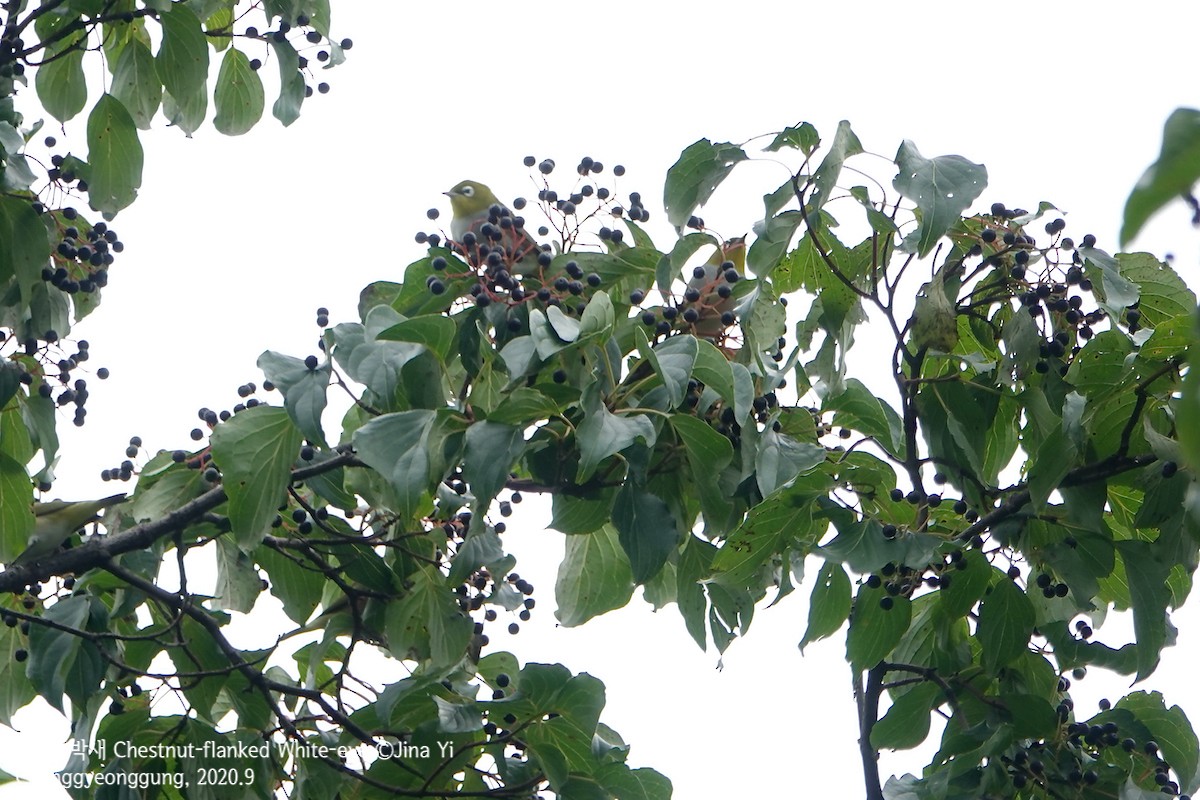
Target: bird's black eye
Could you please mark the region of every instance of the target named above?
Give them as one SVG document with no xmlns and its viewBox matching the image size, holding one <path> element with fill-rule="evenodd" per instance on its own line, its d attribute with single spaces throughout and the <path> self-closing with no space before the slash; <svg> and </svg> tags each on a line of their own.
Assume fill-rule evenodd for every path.
<svg viewBox="0 0 1200 800">
<path fill-rule="evenodd" d="M 472 186 L 466 185 L 460 190 L 460 194 L 464 196 L 469 197 L 473 196 L 474 191 Z"/>
</svg>

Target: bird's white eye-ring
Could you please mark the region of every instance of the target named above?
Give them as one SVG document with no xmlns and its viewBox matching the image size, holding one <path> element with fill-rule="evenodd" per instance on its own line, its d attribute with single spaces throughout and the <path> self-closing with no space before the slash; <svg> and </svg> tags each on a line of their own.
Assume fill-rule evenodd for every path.
<svg viewBox="0 0 1200 800">
<path fill-rule="evenodd" d="M 473 196 L 474 190 L 472 186 L 466 185 L 460 190 L 460 194 L 464 196 L 469 197 Z"/>
</svg>

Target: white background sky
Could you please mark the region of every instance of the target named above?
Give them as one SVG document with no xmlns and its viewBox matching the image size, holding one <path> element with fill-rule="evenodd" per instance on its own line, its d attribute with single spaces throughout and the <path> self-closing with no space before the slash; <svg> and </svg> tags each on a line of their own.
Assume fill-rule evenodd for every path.
<svg viewBox="0 0 1200 800">
<path fill-rule="evenodd" d="M 140 434 L 149 449 L 187 447 L 197 407 L 229 408 L 240 382 L 261 381 L 254 360 L 267 347 L 302 356 L 315 350 L 314 309 L 327 305 L 333 322 L 354 320 L 359 289 L 374 279 L 400 279 L 403 267 L 423 254 L 413 239 L 431 205 L 449 211 L 441 192 L 466 177 L 488 182 L 504 200 L 531 192 L 522 156 L 551 157 L 568 170 L 584 155 L 629 168 L 619 190 L 643 192 L 660 248 L 672 241 L 660 203 L 662 178 L 683 147 L 701 137 L 738 142 L 807 119 L 829 140 L 840 118 L 850 120 L 866 149 L 891 158 L 902 139 L 912 139 L 926 157 L 955 152 L 988 166 L 991 184 L 978 203 L 1030 207 L 1046 199 L 1068 212 L 1068 234 L 1096 233 L 1102 246 L 1114 248 L 1124 197 L 1157 152 L 1163 122 L 1174 107 L 1195 104 L 1195 36 L 1200 15 L 1191 4 L 1079 2 L 1017 5 L 933 2 L 786 3 L 782 2 L 422 3 L 334 0 L 334 35 L 355 39 L 348 63 L 313 80 L 329 80 L 333 92 L 307 101 L 301 119 L 285 131 L 270 117 L 247 136 L 227 140 L 206 126 L 191 140 L 161 126 L 145 137 L 147 169 L 140 200 L 112 223 L 128 246 L 112 271 L 101 311 L 74 332 L 92 342 L 92 367 L 109 366 L 113 378 L 94 387 L 87 427 L 77 432 L 63 416 L 64 446 L 56 494 L 79 498 L 106 492 L 98 471 L 121 460 L 129 435 Z M 775 609 L 759 611 L 748 639 L 733 644 L 721 670 L 691 642 L 674 607 L 653 615 L 642 601 L 571 631 L 553 626 L 551 592 L 563 540 L 528 503 L 505 535 L 541 603 L 517 638 L 497 631 L 492 641 L 529 661 L 558 661 L 601 678 L 609 688 L 605 719 L 634 746 L 630 761 L 666 772 L 682 799 L 730 796 L 852 797 L 862 795 L 849 677 L 841 635 L 798 654 L 811 582 Z M 21 734 L 0 731 L 0 767 L 35 782 L 3 791 L 5 797 L 57 797 L 47 775 L 66 761 L 66 729 L 46 707 L 18 718 Z M 760 196 L 782 182 L 777 166 L 746 165 L 702 215 L 726 236 L 747 231 L 761 212 Z M 1200 719 L 1191 668 L 1200 638 L 1200 619 L 1193 607 L 1176 616 L 1182 636 L 1150 683 Z M 1174 252 L 1185 280 L 1195 275 L 1199 237 L 1181 206 L 1156 219 L 1136 245 L 1157 253 Z M 1121 695 L 1125 681 L 1104 681 L 1094 674 L 1078 685 L 1077 708 L 1094 710 L 1096 697 Z M 925 750 L 885 756 L 883 773 L 920 771 Z M 66 140 L 82 142 L 82 118 L 69 125 Z M 268 92 L 277 72 L 267 63 Z"/>
</svg>

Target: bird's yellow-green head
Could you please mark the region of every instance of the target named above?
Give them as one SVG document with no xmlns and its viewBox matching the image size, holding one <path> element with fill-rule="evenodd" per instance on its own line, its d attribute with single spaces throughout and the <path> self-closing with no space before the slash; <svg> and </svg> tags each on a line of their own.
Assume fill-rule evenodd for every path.
<svg viewBox="0 0 1200 800">
<path fill-rule="evenodd" d="M 464 180 L 445 193 L 449 197 L 455 219 L 464 219 L 476 217 L 485 214 L 491 206 L 500 204 L 499 200 L 488 186 L 472 180 Z"/>
<path fill-rule="evenodd" d="M 11 566 L 19 566 L 41 560 L 55 553 L 64 542 L 79 529 L 88 523 L 97 519 L 100 512 L 107 508 L 123 501 L 127 495 L 121 493 L 97 500 L 87 501 L 68 501 L 58 500 L 34 503 L 33 512 L 35 520 L 33 532 L 29 539 L 27 548 L 13 560 Z"/>
<path fill-rule="evenodd" d="M 732 263 L 739 273 L 743 273 L 745 268 L 746 251 L 745 236 L 728 239 L 714 251 L 707 263 L 715 266 L 727 261 Z"/>
</svg>

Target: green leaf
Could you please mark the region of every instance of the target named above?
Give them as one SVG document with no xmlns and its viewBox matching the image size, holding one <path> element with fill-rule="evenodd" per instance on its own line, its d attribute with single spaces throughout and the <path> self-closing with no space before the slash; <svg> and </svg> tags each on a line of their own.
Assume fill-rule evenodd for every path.
<svg viewBox="0 0 1200 800">
<path fill-rule="evenodd" d="M 457 597 L 439 574 L 433 578 L 423 568 L 411 574 L 407 579 L 409 585 L 403 598 L 397 603 L 389 604 L 386 612 L 385 631 L 390 652 L 398 658 L 428 659 L 433 669 L 453 666 L 461 660 L 471 639 L 473 626 L 471 620 L 458 606 Z"/>
<path fill-rule="evenodd" d="M 1031 508 L 1036 512 L 1041 510 L 1052 493 L 1074 465 L 1077 453 L 1076 449 L 1070 438 L 1061 428 L 1057 428 L 1038 444 L 1037 452 L 1029 472 L 1028 480 Z"/>
<path fill-rule="evenodd" d="M 689 461 L 694 476 L 706 471 L 715 476 L 731 462 L 733 455 L 733 448 L 729 439 L 716 431 L 713 427 L 696 417 L 685 414 L 673 414 L 669 420 L 686 448 Z"/>
<path fill-rule="evenodd" d="M 849 617 L 852 603 L 850 580 L 841 565 L 827 560 L 818 574 L 810 598 L 807 629 L 799 645 L 802 652 L 807 644 L 827 637 L 839 630 Z"/>
<path fill-rule="evenodd" d="M 847 639 L 847 659 L 855 670 L 860 671 L 872 668 L 885 658 L 896 646 L 908 629 L 911 620 L 912 606 L 910 599 L 902 595 L 891 599 L 881 588 L 873 589 L 863 584 L 859 589 L 855 602 Z M 888 609 L 882 607 L 881 602 L 886 596 L 892 601 L 892 607 Z"/>
<path fill-rule="evenodd" d="M 655 282 L 660 291 L 664 293 L 671 293 L 673 281 L 681 277 L 681 271 L 692 256 L 702 247 L 720 245 L 714 237 L 706 233 L 695 232 L 682 236 L 677 240 L 670 253 L 663 256 L 656 267 L 655 274 Z"/>
<path fill-rule="evenodd" d="M 400 507 L 395 510 L 406 520 L 412 518 L 435 477 L 434 455 L 429 440 L 436 418 L 436 413 L 430 410 L 415 410 L 388 414 L 374 418 L 354 433 L 353 441 L 360 458 L 383 475 L 396 491 Z"/>
<path fill-rule="evenodd" d="M 617 493 L 614 501 L 612 522 L 619 534 L 620 544 L 628 556 L 634 581 L 639 584 L 649 581 L 662 567 L 670 553 L 678 545 L 680 537 L 674 516 L 665 502 L 654 494 L 634 487 L 631 482 L 627 482 Z"/>
<path fill-rule="evenodd" d="M 923 158 L 912 141 L 906 140 L 899 149 L 895 161 L 899 170 L 893 181 L 894 188 L 907 198 L 916 203 L 919 223 L 917 231 L 911 236 L 916 240 L 915 250 L 922 259 L 932 252 L 938 240 L 960 219 L 960 215 L 977 199 L 987 185 L 987 169 L 982 165 L 973 163 L 958 155 L 941 156 L 930 159 Z"/>
<path fill-rule="evenodd" d="M 614 492 L 610 488 L 588 497 L 577 497 L 556 492 L 552 499 L 552 518 L 548 527 L 568 535 L 592 533 L 610 521 L 612 510 Z"/>
<path fill-rule="evenodd" d="M 747 267 L 756 275 L 775 277 L 782 277 L 778 268 L 785 256 L 796 231 L 803 222 L 804 217 L 799 210 L 788 210 L 771 217 L 758 225 L 759 233 L 749 248 L 746 259 Z M 777 287 L 780 292 L 794 291 L 795 287 L 782 283 Z"/>
<path fill-rule="evenodd" d="M 603 291 L 597 291 L 590 298 L 580 319 L 579 336 L 580 341 L 595 337 L 606 338 L 612 335 L 615 328 L 616 319 L 614 307 L 607 293 Z"/>
<path fill-rule="evenodd" d="M 273 116 L 285 126 L 290 126 L 300 115 L 301 107 L 305 99 L 306 89 L 304 78 L 299 66 L 299 57 L 293 45 L 287 41 L 280 42 L 272 40 L 271 44 L 276 53 L 280 75 L 280 93 L 272 108 Z"/>
<path fill-rule="evenodd" d="M 793 480 L 798 476 L 824 462 L 826 457 L 825 449 L 817 444 L 797 441 L 784 434 L 768 429 L 760 438 L 755 461 L 756 479 L 761 494 L 766 497 Z"/>
<path fill-rule="evenodd" d="M 1128 582 L 1132 606 L 1137 652 L 1137 679 L 1141 680 L 1149 676 L 1158 666 L 1162 648 L 1166 645 L 1168 624 L 1166 610 L 1171 597 L 1166 582 L 1172 564 L 1162 558 L 1161 550 L 1149 542 L 1139 541 L 1120 541 L 1115 543 L 1123 564 Z"/>
<path fill-rule="evenodd" d="M 729 587 L 744 586 L 763 564 L 774 556 L 782 554 L 796 542 L 812 543 L 818 536 L 812 521 L 813 496 L 809 488 L 793 491 L 785 490 L 753 507 L 742 523 L 727 539 L 712 561 L 713 580 Z"/>
<path fill-rule="evenodd" d="M 691 379 L 698 352 L 698 340 L 692 335 L 671 336 L 652 349 L 646 348 L 644 353 L 663 382 L 671 402 L 671 408 L 676 408 L 682 404 L 687 390 L 687 382 Z"/>
<path fill-rule="evenodd" d="M 376 306 L 367 312 L 365 325 L 343 323 L 335 326 L 331 333 L 333 344 L 332 355 L 353 379 L 365 385 L 377 398 L 377 402 L 393 408 L 404 387 L 403 368 L 426 350 L 424 346 L 409 342 L 393 342 L 376 338 L 400 321 L 399 314 L 387 306 Z"/>
<path fill-rule="evenodd" d="M 701 139 L 683 150 L 678 160 L 668 171 L 664 189 L 664 204 L 669 222 L 677 229 L 683 228 L 695 210 L 706 203 L 717 187 L 730 173 L 735 165 L 749 158 L 740 147 L 727 143 L 714 144 L 707 139 Z"/>
<path fill-rule="evenodd" d="M 1147 728 L 1159 746 L 1164 760 L 1171 765 L 1177 776 L 1182 790 L 1194 792 L 1200 783 L 1200 742 L 1185 712 L 1178 706 L 1166 707 L 1162 695 L 1157 692 L 1134 692 L 1117 701 L 1116 708 L 1131 712 L 1139 722 Z"/>
<path fill-rule="evenodd" d="M 376 337 L 376 341 L 396 341 L 422 344 L 432 352 L 444 363 L 451 359 L 455 347 L 457 330 L 454 320 L 444 316 L 426 315 L 402 321 L 383 330 Z"/>
<path fill-rule="evenodd" d="M 230 48 L 222 59 L 214 94 L 216 113 L 213 124 L 220 133 L 231 136 L 241 135 L 249 131 L 261 118 L 265 104 L 264 88 L 257 72 L 251 69 L 249 59 L 238 48 Z"/>
<path fill-rule="evenodd" d="M 198 89 L 181 99 L 176 98 L 168 92 L 163 93 L 163 114 L 170 124 L 177 126 L 189 137 L 202 126 L 207 114 L 208 102 L 207 86 L 202 84 Z"/>
<path fill-rule="evenodd" d="M 1141 313 L 1140 326 L 1154 328 L 1181 315 L 1190 314 L 1196 309 L 1197 301 L 1196 296 L 1172 267 L 1151 253 L 1120 253 L 1116 257 L 1122 277 L 1138 286 L 1138 309 Z"/>
<path fill-rule="evenodd" d="M 114 215 L 134 201 L 141 183 L 144 156 L 133 119 L 122 103 L 111 94 L 105 94 L 97 102 L 88 118 L 87 131 L 89 174 L 89 200 L 91 207 L 107 215 Z"/>
<path fill-rule="evenodd" d="M 902 424 L 899 416 L 892 408 L 856 379 L 850 379 L 845 382 L 843 393 L 831 398 L 826 398 L 823 410 L 834 412 L 833 425 L 852 429 L 872 437 L 889 453 L 895 455 L 899 454 L 903 440 Z"/>
<path fill-rule="evenodd" d="M 1143 174 L 1126 200 L 1119 244 L 1124 247 L 1137 235 L 1148 220 L 1167 203 L 1190 191 L 1200 177 L 1200 109 L 1177 108 L 1165 122 L 1159 158 Z"/>
<path fill-rule="evenodd" d="M 966 615 L 984 595 L 992 575 L 990 566 L 986 558 L 976 549 L 966 549 L 962 551 L 961 568 L 945 572 L 943 576 L 943 584 L 938 593 L 942 609 L 950 618 L 959 618 Z"/>
<path fill-rule="evenodd" d="M 1059 719 L 1054 707 L 1046 698 L 1027 693 L 1003 693 L 1000 698 L 1011 715 L 1014 732 L 1018 737 L 1036 739 L 1053 735 L 1059 727 Z"/>
<path fill-rule="evenodd" d="M 75 49 L 39 67 L 35 76 L 35 85 L 39 99 L 47 112 L 62 123 L 74 118 L 85 106 L 87 98 L 87 81 L 82 67 L 84 52 L 79 49 Z"/>
<path fill-rule="evenodd" d="M 301 432 L 293 423 L 284 409 L 260 405 L 240 412 L 216 427 L 210 437 L 213 457 L 223 476 L 222 485 L 229 498 L 229 518 L 234 534 L 243 550 L 248 551 L 260 543 L 276 514 L 290 481 L 291 471 L 301 444 Z"/>
<path fill-rule="evenodd" d="M 622 764 L 605 764 L 597 771 L 597 776 L 605 791 L 624 800 L 671 800 L 673 788 L 671 781 L 665 776 L 650 768 L 642 768 L 632 769 Z"/>
<path fill-rule="evenodd" d="M 229 537 L 222 537 L 216 541 L 217 559 L 217 577 L 213 605 L 223 610 L 247 613 L 252 609 L 262 590 L 262 579 L 253 560 L 249 558 L 238 546 L 237 542 Z"/>
<path fill-rule="evenodd" d="M 254 551 L 254 560 L 268 575 L 271 595 L 281 600 L 284 611 L 291 620 L 299 624 L 305 623 L 318 605 L 325 580 L 324 576 L 314 570 L 305 568 L 292 559 L 263 544 Z"/>
<path fill-rule="evenodd" d="M 318 365 L 316 369 L 309 369 L 303 360 L 268 350 L 261 354 L 256 363 L 268 380 L 276 386 L 284 396 L 284 407 L 298 428 L 309 441 L 325 446 L 326 442 L 321 422 L 321 417 L 327 405 L 327 391 L 332 370 L 331 364 L 327 361 Z"/>
<path fill-rule="evenodd" d="M 71 684 L 80 684 L 82 678 L 89 676 L 90 691 L 95 691 L 104 669 L 95 644 L 69 632 L 85 628 L 90 612 L 88 597 L 72 596 L 60 600 L 45 610 L 44 618 L 57 626 L 41 625 L 32 626 L 29 636 L 29 659 L 27 674 L 34 688 L 49 704 L 60 711 L 64 711 L 63 696 L 70 693 L 76 701 L 84 700 L 71 691 Z"/>
<path fill-rule="evenodd" d="M 566 537 L 566 553 L 559 566 L 554 595 L 559 605 L 554 614 L 561 624 L 567 627 L 577 626 L 608 611 L 624 607 L 630 600 L 635 586 L 629 559 L 620 543 L 618 531 L 611 525 L 605 525 L 589 534 Z"/>
<path fill-rule="evenodd" d="M 171 5 L 169 13 L 161 14 L 159 18 L 163 29 L 162 43 L 156 58 L 159 76 L 163 87 L 175 98 L 190 97 L 205 87 L 209 70 L 209 59 L 207 41 L 199 19 L 187 5 L 176 3 Z"/>
<path fill-rule="evenodd" d="M 776 152 L 785 147 L 801 150 L 806 156 L 811 156 L 820 144 L 820 140 L 817 130 L 811 123 L 802 122 L 795 126 L 789 127 L 778 133 L 772 143 L 765 148 L 765 152 Z"/>
<path fill-rule="evenodd" d="M 819 211 L 828 200 L 837 183 L 843 164 L 847 158 L 864 152 L 859 140 L 852 130 L 848 121 L 842 120 L 839 124 L 828 152 L 813 175 L 813 184 L 815 189 L 808 200 L 809 214 Z"/>
<path fill-rule="evenodd" d="M 715 345 L 705 340 L 698 340 L 697 356 L 693 369 L 693 375 L 696 380 L 717 392 L 726 403 L 734 403 L 736 398 L 734 378 L 730 362 Z"/>
<path fill-rule="evenodd" d="M 162 89 L 154 58 L 148 47 L 135 39 L 122 49 L 112 80 L 112 93 L 128 110 L 138 128 L 149 129 L 154 115 L 161 103 Z"/>
<path fill-rule="evenodd" d="M 656 436 L 653 424 L 646 415 L 619 416 L 609 412 L 600 398 L 598 386 L 593 384 L 584 389 L 583 402 L 586 416 L 576 433 L 580 457 L 575 483 L 583 483 L 589 479 L 603 460 L 625 449 L 640 439 L 648 446 L 653 446 Z"/>
<path fill-rule="evenodd" d="M 932 682 L 924 682 L 897 698 L 885 714 L 871 729 L 870 741 L 873 748 L 898 750 L 916 747 L 927 738 L 930 728 L 930 718 L 932 710 L 943 702 L 940 688 Z"/>
<path fill-rule="evenodd" d="M 519 387 L 508 394 L 505 398 L 488 416 L 491 421 L 514 425 L 527 425 L 547 418 L 559 413 L 559 405 L 551 398 L 536 389 L 528 387 Z"/>
<path fill-rule="evenodd" d="M 31 299 L 34 287 L 41 283 L 40 271 L 47 264 L 51 250 L 47 229 L 28 201 L 22 198 L 0 195 L 0 285 L 4 285 L 15 277 L 22 299 L 27 302 Z"/>
<path fill-rule="evenodd" d="M 1035 617 L 1033 607 L 1028 597 L 1002 572 L 994 570 L 992 591 L 984 599 L 980 608 L 977 636 L 983 652 L 983 663 L 985 668 L 992 674 L 1015 659 L 1025 650 L 1034 626 Z"/>
<path fill-rule="evenodd" d="M 473 424 L 467 429 L 464 468 L 465 477 L 480 507 L 486 509 L 506 483 L 511 468 L 522 452 L 525 444 L 521 428 L 489 421 L 481 421 Z"/>
</svg>

